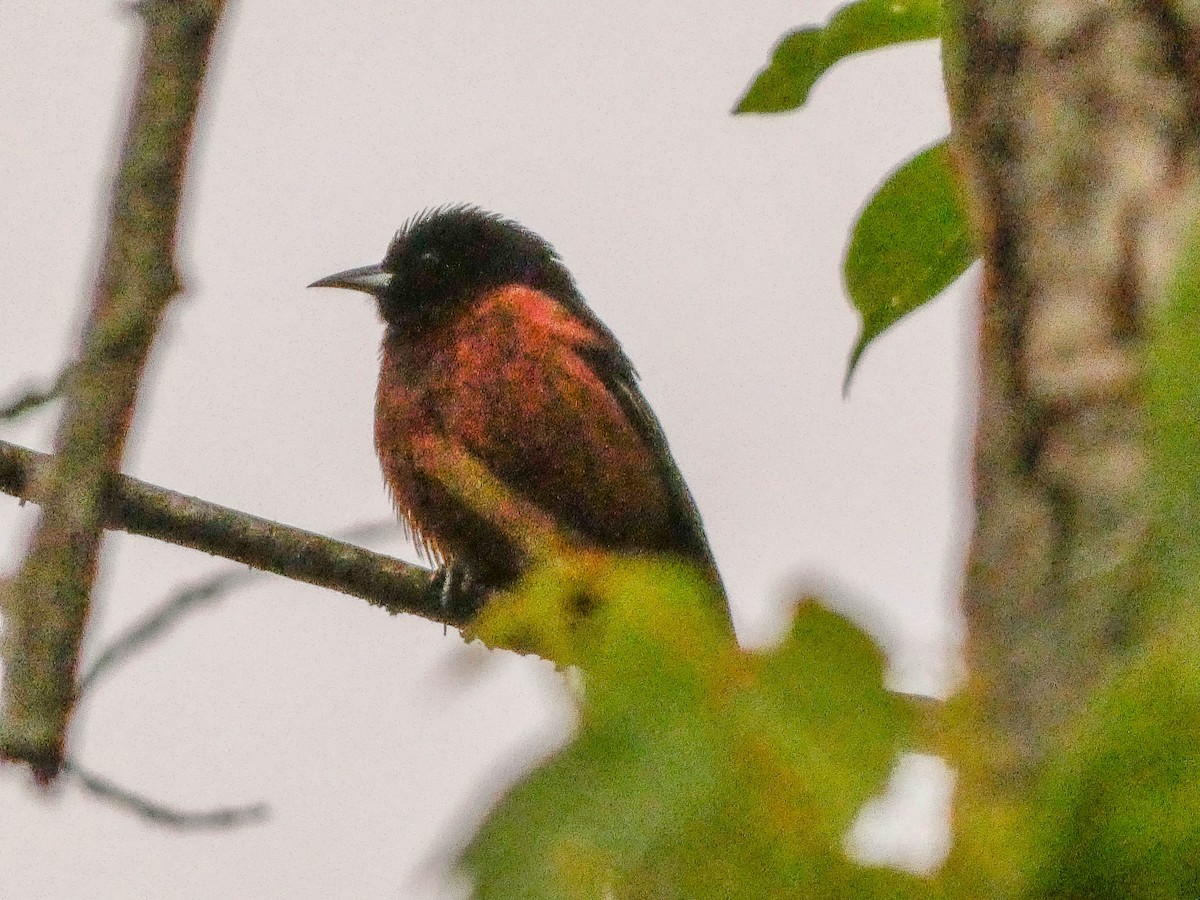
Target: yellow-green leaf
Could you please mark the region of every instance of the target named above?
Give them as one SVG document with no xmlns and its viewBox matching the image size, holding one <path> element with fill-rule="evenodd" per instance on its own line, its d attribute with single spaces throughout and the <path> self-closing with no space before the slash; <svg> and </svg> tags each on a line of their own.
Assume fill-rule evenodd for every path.
<svg viewBox="0 0 1200 900">
<path fill-rule="evenodd" d="M 902 704 L 883 688 L 883 659 L 873 643 L 849 623 L 812 603 L 801 608 L 790 637 L 775 649 L 757 654 L 734 645 L 703 576 L 681 565 L 650 560 L 585 556 L 553 562 L 485 610 L 478 631 L 485 639 L 545 652 L 579 667 L 585 679 L 578 740 L 514 788 L 495 808 L 464 856 L 479 898 L 687 897 L 691 900 L 765 896 L 913 897 L 913 878 L 860 870 L 846 859 L 840 840 L 858 808 L 883 782 L 898 751 L 909 742 L 909 721 Z"/>
</svg>

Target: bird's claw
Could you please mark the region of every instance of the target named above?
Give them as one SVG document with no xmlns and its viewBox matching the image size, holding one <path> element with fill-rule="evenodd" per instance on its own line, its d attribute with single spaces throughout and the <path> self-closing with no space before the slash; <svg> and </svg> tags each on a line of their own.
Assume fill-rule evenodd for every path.
<svg viewBox="0 0 1200 900">
<path fill-rule="evenodd" d="M 448 563 L 437 570 L 431 577 L 429 587 L 430 594 L 444 614 L 449 618 L 458 621 L 468 621 L 476 615 L 483 605 L 484 595 L 468 569 L 460 564 Z"/>
</svg>

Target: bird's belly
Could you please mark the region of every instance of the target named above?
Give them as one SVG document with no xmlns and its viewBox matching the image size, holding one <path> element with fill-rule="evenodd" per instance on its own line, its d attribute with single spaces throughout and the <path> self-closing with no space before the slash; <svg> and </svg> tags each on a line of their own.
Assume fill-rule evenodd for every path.
<svg viewBox="0 0 1200 900">
<path fill-rule="evenodd" d="M 464 562 L 480 580 L 495 585 L 507 583 L 521 570 L 517 547 L 481 517 L 468 508 L 439 482 L 421 469 L 412 449 L 428 438 L 458 442 L 442 428 L 435 400 L 417 386 L 395 387 L 385 390 L 381 379 L 376 415 L 375 439 L 381 468 L 396 509 L 418 549 L 433 562 Z"/>
</svg>

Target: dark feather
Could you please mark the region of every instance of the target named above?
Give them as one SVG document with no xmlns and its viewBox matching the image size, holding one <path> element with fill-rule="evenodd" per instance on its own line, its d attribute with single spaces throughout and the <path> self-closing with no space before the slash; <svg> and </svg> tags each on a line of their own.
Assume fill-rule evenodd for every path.
<svg viewBox="0 0 1200 900">
<path fill-rule="evenodd" d="M 614 341 L 610 350 L 585 352 L 581 354 L 592 370 L 618 401 L 624 413 L 653 456 L 661 479 L 667 488 L 670 499 L 673 530 L 678 542 L 676 549 L 707 569 L 719 586 L 723 588 L 697 505 L 671 453 L 662 427 L 636 383 L 636 370 Z"/>
</svg>

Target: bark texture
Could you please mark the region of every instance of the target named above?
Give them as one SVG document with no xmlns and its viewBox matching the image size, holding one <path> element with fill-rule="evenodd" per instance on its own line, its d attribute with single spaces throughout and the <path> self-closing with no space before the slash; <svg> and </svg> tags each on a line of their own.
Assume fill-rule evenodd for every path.
<svg viewBox="0 0 1200 900">
<path fill-rule="evenodd" d="M 1015 795 L 1026 788 L 1057 736 L 1109 666 L 1137 635 L 1139 560 L 1149 531 L 1145 491 L 1147 459 L 1143 366 L 1148 319 L 1172 270 L 1181 226 L 1193 207 L 1200 127 L 1200 13 L 1195 6 L 1151 0 L 1019 0 L 1004 3 L 964 0 L 953 12 L 946 58 L 955 116 L 956 149 L 971 192 L 986 267 L 982 292 L 980 400 L 975 463 L 976 523 L 963 602 L 968 621 L 974 763 L 967 763 L 965 791 Z"/>
</svg>

